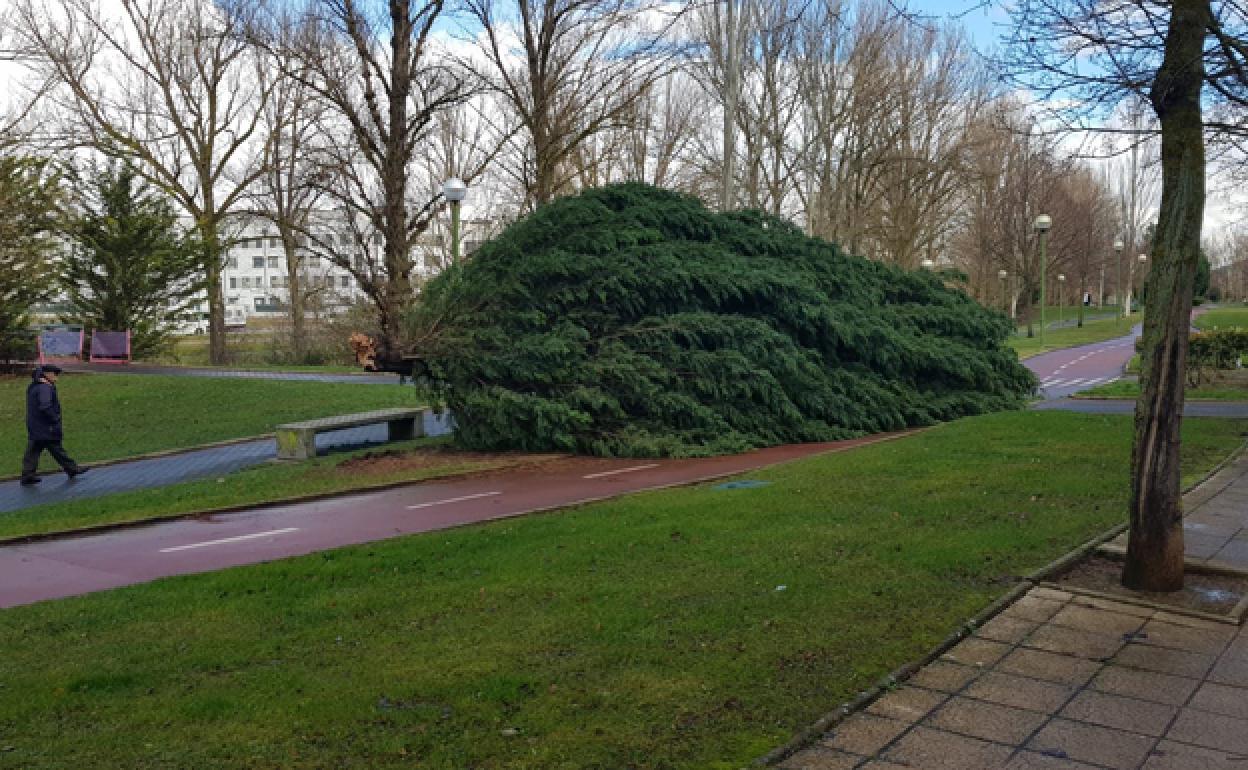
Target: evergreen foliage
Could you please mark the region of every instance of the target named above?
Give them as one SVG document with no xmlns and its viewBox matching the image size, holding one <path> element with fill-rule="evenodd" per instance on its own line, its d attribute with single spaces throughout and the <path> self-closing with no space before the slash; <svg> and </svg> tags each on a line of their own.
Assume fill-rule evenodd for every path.
<svg viewBox="0 0 1248 770">
<path fill-rule="evenodd" d="M 44 159 L 5 154 L 0 156 L 0 364 L 13 360 L 30 360 L 34 351 L 34 337 L 30 330 L 28 314 L 32 305 L 47 298 L 51 289 L 50 253 L 56 244 L 52 237 L 59 220 L 61 196 L 60 178 L 50 163 Z"/>
<path fill-rule="evenodd" d="M 134 357 L 150 356 L 165 344 L 179 321 L 188 318 L 198 290 L 203 287 L 201 252 L 195 239 L 179 233 L 176 214 L 168 199 L 150 188 L 129 165 L 115 163 L 92 172 L 65 230 L 73 246 L 61 264 L 60 282 L 74 310 L 66 319 L 88 328 L 109 331 L 131 330 L 131 346 Z"/>
<path fill-rule="evenodd" d="M 569 451 L 601 455 L 678 456 L 724 453 L 780 443 L 833 440 L 1021 406 L 1034 387 L 1034 378 L 1003 345 L 1011 324 L 927 272 L 910 272 L 842 253 L 835 245 L 807 236 L 787 222 L 755 212 L 715 214 L 692 198 L 634 183 L 595 190 L 545 206 L 430 282 L 410 326 L 423 375 L 456 415 L 458 440 L 471 448 Z"/>
</svg>

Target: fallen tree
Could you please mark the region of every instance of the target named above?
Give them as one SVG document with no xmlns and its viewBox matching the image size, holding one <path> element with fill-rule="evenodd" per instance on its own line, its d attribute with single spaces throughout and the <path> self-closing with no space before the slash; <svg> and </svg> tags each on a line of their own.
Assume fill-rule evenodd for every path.
<svg viewBox="0 0 1248 770">
<path fill-rule="evenodd" d="M 405 361 L 375 364 L 376 368 L 414 372 L 456 415 L 458 440 L 467 447 L 635 456 L 682 456 L 724 453 L 783 443 L 834 440 L 1022 406 L 1036 382 L 1003 342 L 1011 329 L 1007 318 L 982 307 L 932 273 L 906 271 L 853 256 L 784 222 L 756 212 L 714 213 L 692 198 L 634 183 L 598 189 L 545 206 L 430 282 L 408 323 L 415 350 Z"/>
</svg>

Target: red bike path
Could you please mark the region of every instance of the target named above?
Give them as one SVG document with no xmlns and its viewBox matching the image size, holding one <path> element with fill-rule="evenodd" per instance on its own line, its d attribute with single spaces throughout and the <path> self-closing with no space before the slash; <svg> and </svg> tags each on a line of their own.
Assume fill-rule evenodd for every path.
<svg viewBox="0 0 1248 770">
<path fill-rule="evenodd" d="M 184 519 L 105 532 L 0 547 L 0 607 L 9 607 L 145 582 L 168 576 L 208 571 L 311 553 L 332 548 L 499 519 L 590 502 L 639 491 L 694 483 L 755 470 L 774 464 L 884 441 L 906 433 L 895 433 L 839 442 L 779 446 L 731 456 L 690 459 L 618 459 L 566 457 L 531 467 L 499 471 L 301 503 L 257 508 L 241 512 Z"/>
</svg>

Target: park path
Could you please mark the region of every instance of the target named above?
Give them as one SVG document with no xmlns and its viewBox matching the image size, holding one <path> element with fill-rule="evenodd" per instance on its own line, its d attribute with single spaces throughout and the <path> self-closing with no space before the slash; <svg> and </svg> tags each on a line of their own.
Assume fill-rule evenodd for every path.
<svg viewBox="0 0 1248 770">
<path fill-rule="evenodd" d="M 1040 394 L 1046 400 L 1063 399 L 1075 393 L 1120 379 L 1127 364 L 1134 355 L 1134 342 L 1141 331 L 1139 325 L 1128 335 L 1113 339 L 1081 346 L 1052 351 L 1024 359 L 1023 364 L 1035 374 L 1040 383 Z"/>
<path fill-rule="evenodd" d="M 81 373 L 133 375 L 156 375 L 205 378 L 251 379 L 324 382 L 360 384 L 398 384 L 400 380 L 397 374 L 359 372 L 354 374 L 236 369 L 208 367 L 168 366 L 150 364 L 106 364 L 72 363 L 61 365 L 65 371 Z"/>
<path fill-rule="evenodd" d="M 778 765 L 785 770 L 833 770 L 903 768 L 966 770 L 1032 770 L 1098 768 L 1163 770 L 1243 770 L 1248 767 L 1248 628 L 1038 586 L 939 658 Z M 1189 560 L 1212 560 L 1243 570 L 1248 568 L 1248 454 L 1240 457 L 1184 499 L 1190 510 L 1185 526 Z"/>
<path fill-rule="evenodd" d="M 0 547 L 0 608 L 63 597 L 182 574 L 206 571 L 310 553 L 331 548 L 575 505 L 638 491 L 691 483 L 750 471 L 773 464 L 882 441 L 900 434 L 888 434 L 839 442 L 778 446 L 737 455 L 687 459 L 662 459 L 567 457 L 532 467 L 505 470 L 293 504 L 258 507 L 243 512 L 184 519 L 98 533 Z"/>
</svg>

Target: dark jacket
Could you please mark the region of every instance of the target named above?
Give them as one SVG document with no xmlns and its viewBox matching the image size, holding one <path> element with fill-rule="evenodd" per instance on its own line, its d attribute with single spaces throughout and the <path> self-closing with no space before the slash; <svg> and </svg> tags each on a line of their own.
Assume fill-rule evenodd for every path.
<svg viewBox="0 0 1248 770">
<path fill-rule="evenodd" d="M 29 439 L 33 441 L 59 441 L 63 439 L 61 409 L 55 386 L 43 380 L 43 372 L 38 368 L 34 374 L 34 379 L 27 389 L 27 401 L 26 422 Z"/>
</svg>

